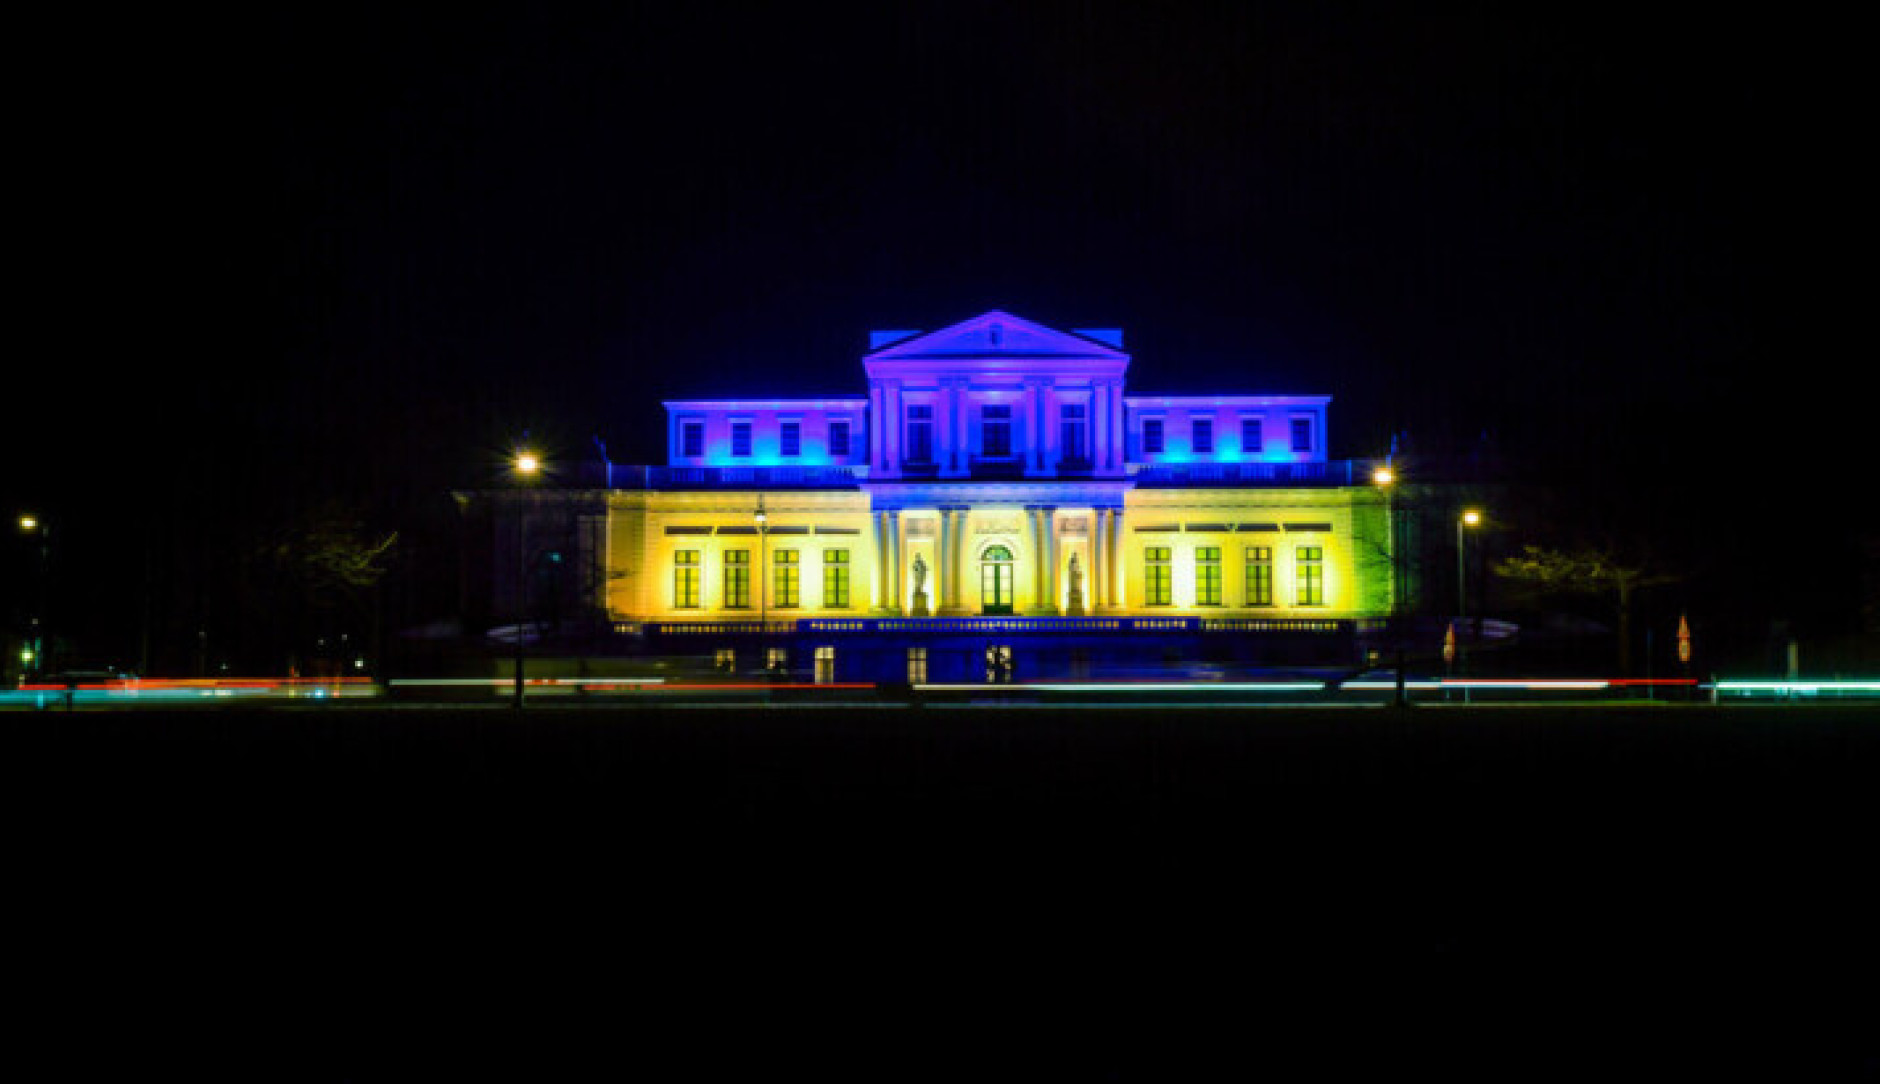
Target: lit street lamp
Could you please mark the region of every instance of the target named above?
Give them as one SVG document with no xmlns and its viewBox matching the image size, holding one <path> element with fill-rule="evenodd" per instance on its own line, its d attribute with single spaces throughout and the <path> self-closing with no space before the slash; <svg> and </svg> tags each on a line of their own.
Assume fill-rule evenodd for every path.
<svg viewBox="0 0 1880 1084">
<path fill-rule="evenodd" d="M 1388 627 L 1395 627 L 1395 682 L 1394 705 L 1400 708 L 1407 705 L 1405 663 L 1399 584 L 1400 573 L 1393 498 L 1393 487 L 1396 479 L 1393 468 L 1387 463 L 1374 468 L 1371 481 L 1383 495 L 1386 515 L 1387 535 L 1387 557 L 1386 568 L 1390 584 L 1390 614 Z"/>
<path fill-rule="evenodd" d="M 517 491 L 514 500 L 515 530 L 515 572 L 516 618 L 514 638 L 513 706 L 519 709 L 524 705 L 524 653 L 523 626 L 527 615 L 525 534 L 523 525 L 524 513 L 521 492 L 541 471 L 541 462 L 535 454 L 520 450 L 513 459 L 512 471 Z"/>
<path fill-rule="evenodd" d="M 18 530 L 25 536 L 36 536 L 39 542 L 39 559 L 37 597 L 26 641 L 22 646 L 20 658 L 26 676 L 36 677 L 46 670 L 46 611 L 49 594 L 48 586 L 52 530 L 51 525 L 32 513 L 21 513 L 17 519 Z"/>
<path fill-rule="evenodd" d="M 1474 509 L 1465 509 L 1461 514 L 1456 525 L 1458 581 L 1458 619 L 1463 623 L 1465 632 L 1460 639 L 1458 650 L 1458 664 L 1466 663 L 1467 625 L 1468 617 L 1466 587 L 1466 563 L 1465 558 L 1466 530 L 1479 527 L 1482 521 L 1481 511 Z M 1460 664 L 1457 669 L 1461 671 L 1465 668 Z"/>
</svg>

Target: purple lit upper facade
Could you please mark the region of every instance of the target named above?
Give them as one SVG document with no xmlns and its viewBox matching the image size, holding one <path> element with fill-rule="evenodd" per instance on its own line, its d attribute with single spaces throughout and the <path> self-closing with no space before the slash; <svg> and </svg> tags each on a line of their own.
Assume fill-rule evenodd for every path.
<svg viewBox="0 0 1880 1084">
<path fill-rule="evenodd" d="M 935 332 L 877 331 L 863 363 L 869 380 L 867 398 L 668 401 L 669 464 L 674 467 L 841 467 L 871 482 L 934 480 L 1127 479 L 1146 468 L 1192 464 L 1305 464 L 1326 462 L 1328 396 L 1209 395 L 1205 396 L 1126 396 L 1125 378 L 1130 359 L 1120 329 L 1057 330 L 996 310 Z"/>
</svg>

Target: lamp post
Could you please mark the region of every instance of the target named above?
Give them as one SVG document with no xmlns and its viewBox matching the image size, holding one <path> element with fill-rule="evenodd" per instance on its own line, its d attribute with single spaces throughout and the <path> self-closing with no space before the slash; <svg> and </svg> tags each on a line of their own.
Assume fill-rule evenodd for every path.
<svg viewBox="0 0 1880 1084">
<path fill-rule="evenodd" d="M 758 497 L 754 520 L 760 539 L 760 559 L 756 570 L 757 588 L 760 604 L 760 622 L 759 649 L 766 677 L 770 677 L 771 669 L 768 644 L 768 627 L 767 618 L 769 575 L 767 548 L 767 514 L 764 507 L 764 499 L 761 492 Z"/>
<path fill-rule="evenodd" d="M 32 513 L 21 513 L 17 520 L 18 531 L 27 536 L 36 536 L 39 542 L 39 562 L 35 605 L 28 636 L 21 652 L 24 676 L 36 677 L 45 670 L 45 613 L 49 591 L 48 582 L 52 531 L 49 523 Z"/>
<path fill-rule="evenodd" d="M 1466 651 L 1469 638 L 1467 631 L 1466 563 L 1465 558 L 1466 530 L 1479 527 L 1482 521 L 1481 511 L 1471 508 L 1462 511 L 1456 524 L 1458 581 L 1458 618 L 1464 625 L 1464 635 L 1459 637 L 1458 656 L 1458 672 L 1464 672 L 1466 665 Z"/>
<path fill-rule="evenodd" d="M 1395 675 L 1394 706 L 1403 707 L 1407 705 L 1405 665 L 1400 609 L 1399 574 L 1393 495 L 1393 487 L 1396 479 L 1393 467 L 1388 462 L 1373 470 L 1372 482 L 1383 495 L 1386 515 L 1387 535 L 1387 571 L 1390 578 L 1390 602 L 1388 622 L 1396 631 L 1394 638 L 1394 667 Z"/>
<path fill-rule="evenodd" d="M 512 459 L 512 473 L 517 485 L 514 500 L 515 530 L 515 574 L 516 618 L 514 642 L 513 705 L 517 709 L 523 708 L 525 675 L 523 628 L 527 613 L 526 598 L 526 557 L 523 504 L 520 491 L 541 471 L 541 460 L 532 452 L 520 451 Z"/>
</svg>

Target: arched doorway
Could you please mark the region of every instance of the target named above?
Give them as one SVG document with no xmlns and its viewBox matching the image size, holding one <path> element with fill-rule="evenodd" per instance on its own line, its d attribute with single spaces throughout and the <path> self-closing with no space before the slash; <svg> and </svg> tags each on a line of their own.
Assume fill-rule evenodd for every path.
<svg viewBox="0 0 1880 1084">
<path fill-rule="evenodd" d="M 1008 615 L 1013 613 L 1013 555 L 1006 546 L 994 545 L 985 550 L 981 557 L 981 597 L 982 613 L 988 615 Z"/>
</svg>

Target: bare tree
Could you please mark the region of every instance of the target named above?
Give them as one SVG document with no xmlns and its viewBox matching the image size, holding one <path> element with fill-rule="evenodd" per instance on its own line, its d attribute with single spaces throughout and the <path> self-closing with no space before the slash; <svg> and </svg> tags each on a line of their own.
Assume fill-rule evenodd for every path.
<svg viewBox="0 0 1880 1084">
<path fill-rule="evenodd" d="M 1626 559 L 1611 548 L 1586 547 L 1569 550 L 1528 544 L 1519 555 L 1496 561 L 1492 570 L 1500 577 L 1532 585 L 1544 593 L 1602 595 L 1610 593 L 1617 612 L 1618 658 L 1621 674 L 1630 674 L 1631 616 L 1635 595 L 1641 589 L 1677 582 L 1684 577 L 1664 570 L 1647 559 Z"/>
</svg>

